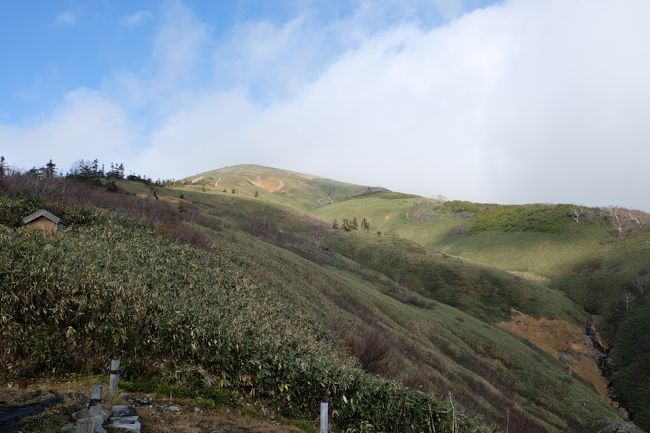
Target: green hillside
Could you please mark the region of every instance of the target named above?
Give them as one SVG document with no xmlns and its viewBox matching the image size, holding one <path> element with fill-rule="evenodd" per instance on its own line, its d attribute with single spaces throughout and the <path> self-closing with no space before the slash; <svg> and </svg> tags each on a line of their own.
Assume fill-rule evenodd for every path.
<svg viewBox="0 0 650 433">
<path fill-rule="evenodd" d="M 314 214 L 327 221 L 355 216 L 367 218 L 373 229 L 394 234 L 424 246 L 479 263 L 514 272 L 563 292 L 593 315 L 615 361 L 614 387 L 624 405 L 630 409 L 640 425 L 650 428 L 650 361 L 644 356 L 630 357 L 626 353 L 648 353 L 650 349 L 646 294 L 650 283 L 650 234 L 647 215 L 640 212 L 623 210 L 641 223 L 626 220 L 621 234 L 606 209 L 584 208 L 584 217 L 577 222 L 568 215 L 569 211 L 578 207 L 569 205 L 535 205 L 509 206 L 454 202 L 439 202 L 419 197 L 379 193 L 364 197 L 352 198 L 317 209 Z"/>
<path fill-rule="evenodd" d="M 160 200 L 91 188 L 80 191 L 67 185 L 65 192 L 53 188 L 51 197 L 29 198 L 28 188 L 3 197 L 3 223 L 12 226 L 24 214 L 43 205 L 63 214 L 72 224 L 66 231 L 47 234 L 4 228 L 2 233 L 3 301 L 2 363 L 14 374 L 95 370 L 110 352 L 117 351 L 127 360 L 130 377 L 189 387 L 217 399 L 225 392 L 240 393 L 266 402 L 286 416 L 311 418 L 324 391 L 329 390 L 338 415 L 336 426 L 355 429 L 369 422 L 379 431 L 430 431 L 432 418 L 437 431 L 487 431 L 486 423 L 458 413 L 458 405 L 512 431 L 547 432 L 590 432 L 619 415 L 583 379 L 569 374 L 558 360 L 492 324 L 515 305 L 532 313 L 582 320 L 582 311 L 559 294 L 503 273 L 452 258 L 424 253 L 412 244 L 367 233 L 343 233 L 301 212 L 242 195 L 159 188 Z M 376 248 L 399 257 L 400 266 L 432 267 L 441 285 L 396 284 L 382 264 L 384 255 L 368 254 Z M 502 288 L 495 303 L 480 303 L 485 288 Z M 457 309 L 437 299 L 450 294 L 456 286 L 463 296 L 448 296 Z M 137 184 L 119 183 L 121 190 L 143 192 Z M 423 282 L 433 274 L 425 273 L 417 277 Z M 359 252 L 349 245 L 361 245 Z"/>
<path fill-rule="evenodd" d="M 633 212 L 644 225 L 627 224 L 620 233 L 612 224 L 608 209 L 584 208 L 572 205 L 524 205 L 510 206 L 453 201 L 444 202 L 412 195 L 383 191 L 368 191 L 362 195 L 339 194 L 335 200 L 318 202 L 318 206 L 305 206 L 301 200 L 286 194 L 281 202 L 275 194 L 257 196 L 260 201 L 279 203 L 306 211 L 330 225 L 336 220 L 365 218 L 370 224 L 370 232 L 382 234 L 374 238 L 349 234 L 327 238 L 327 245 L 366 267 L 381 271 L 390 279 L 397 280 L 419 293 L 453 305 L 479 318 L 495 321 L 503 317 L 509 307 L 544 317 L 554 317 L 562 308 L 548 307 L 562 304 L 557 302 L 538 302 L 545 296 L 563 293 L 585 310 L 582 314 L 563 314 L 571 320 L 584 320 L 586 313 L 591 315 L 610 349 L 615 368 L 613 383 L 621 401 L 630 409 L 640 425 L 650 428 L 650 365 L 644 357 L 635 357 L 633 361 L 625 352 L 646 353 L 650 351 L 649 332 L 645 305 L 650 269 L 650 238 L 648 215 Z M 492 273 L 497 269 L 513 273 L 538 285 L 535 296 L 526 298 L 521 289 L 501 280 L 497 287 L 516 287 L 498 297 L 489 296 L 489 278 L 482 278 L 481 285 L 459 284 L 459 276 L 478 272 L 459 268 L 471 262 L 487 266 Z M 432 270 L 443 257 L 458 259 L 456 268 L 444 273 Z M 577 222 L 568 215 L 571 209 L 581 209 L 583 216 Z M 264 168 L 265 177 L 282 176 L 282 171 Z M 448 285 L 439 276 L 454 274 Z M 472 290 L 453 290 L 460 287 L 472 287 Z M 440 251 L 419 250 L 418 246 Z M 542 304 L 548 311 L 539 310 Z"/>
<path fill-rule="evenodd" d="M 372 191 L 384 190 L 381 188 L 356 185 L 299 173 L 256 165 L 238 165 L 201 173 L 184 179 L 174 185 L 175 188 L 202 192 L 233 193 L 251 197 L 257 196 L 264 200 L 274 203 L 287 205 L 302 210 L 309 210 L 350 197 L 365 194 Z"/>
<path fill-rule="evenodd" d="M 205 211 L 229 220 L 234 225 L 312 261 L 333 268 L 355 272 L 365 280 L 381 284 L 380 289 L 386 294 L 408 305 L 428 309 L 442 304 L 431 300 L 442 298 L 444 291 L 458 308 L 494 322 L 509 316 L 510 308 L 516 306 L 535 315 L 541 313 L 570 320 L 583 320 L 584 315 L 578 307 L 559 293 L 544 287 L 524 281 L 511 275 L 438 255 L 422 254 L 421 248 L 407 242 L 366 234 L 345 233 L 342 238 L 348 238 L 350 245 L 356 245 L 367 251 L 376 251 L 377 242 L 387 244 L 386 251 L 399 256 L 406 266 L 418 267 L 429 274 L 419 275 L 423 280 L 435 274 L 436 280 L 445 284 L 439 287 L 433 284 L 411 290 L 407 284 L 396 287 L 392 276 L 369 274 L 366 264 L 344 247 L 340 231 L 332 230 L 326 225 L 314 220 L 304 213 L 297 213 L 290 209 L 267 204 L 263 200 L 220 194 L 184 193 L 184 198 L 200 205 Z M 465 315 L 447 318 L 446 325 L 451 330 L 469 334 L 454 343 L 435 341 L 433 346 L 446 348 L 435 357 L 449 358 L 447 351 L 469 344 L 474 348 L 469 352 L 450 356 L 465 369 L 482 371 L 486 361 L 485 345 L 505 348 L 513 343 L 517 349 L 503 349 L 508 358 L 526 350 L 520 340 L 483 323 L 484 329 L 495 329 L 499 336 L 490 342 L 481 342 L 472 331 L 464 330 L 458 323 L 471 319 L 470 329 L 481 323 Z M 510 380 L 521 381 L 523 387 L 534 387 L 534 378 L 525 367 L 518 378 L 500 382 L 496 377 L 512 377 L 506 363 L 500 361 L 492 367 L 497 371 L 480 373 L 482 377 L 494 377 L 488 381 L 502 390 Z M 488 413 L 485 405 L 494 406 L 498 400 L 493 396 L 482 402 L 475 402 L 484 398 L 482 393 L 470 392 L 464 397 L 458 388 L 453 392 L 470 407 L 479 407 L 481 413 Z M 355 314 L 365 314 L 369 298 L 366 294 L 349 306 Z M 450 373 L 447 366 L 443 372 L 437 371 L 435 383 L 444 384 Z M 545 403 L 556 407 L 565 406 L 566 402 L 559 404 L 559 399 Z M 331 253 L 340 253 L 356 261 L 342 260 Z M 278 271 L 282 281 L 293 278 L 293 273 L 285 275 Z M 475 379 L 462 379 L 469 389 L 478 385 L 470 385 Z M 406 361 L 413 362 L 414 352 L 406 353 Z M 558 362 L 554 368 L 560 368 L 560 378 L 567 375 Z M 498 359 L 502 356 L 495 353 L 486 358 Z M 338 302 L 350 303 L 347 296 Z M 310 284 L 316 284 L 320 279 L 310 279 Z M 489 301 L 482 304 L 480 296 Z M 495 286 L 503 290 L 494 293 Z M 440 292 L 433 292 L 433 288 L 441 288 Z M 266 264 L 262 269 L 274 268 Z M 440 320 L 440 312 L 433 315 Z M 535 365 L 528 360 L 524 365 Z M 527 397 L 516 397 L 524 402 Z"/>
</svg>

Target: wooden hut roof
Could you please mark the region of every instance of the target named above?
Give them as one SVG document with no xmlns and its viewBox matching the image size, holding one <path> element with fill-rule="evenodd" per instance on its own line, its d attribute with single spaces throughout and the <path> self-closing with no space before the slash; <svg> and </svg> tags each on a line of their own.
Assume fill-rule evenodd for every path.
<svg viewBox="0 0 650 433">
<path fill-rule="evenodd" d="M 29 215 L 22 219 L 23 224 L 27 224 L 41 217 L 43 217 L 49 220 L 58 225 L 62 222 L 61 218 L 60 218 L 49 212 L 46 210 L 42 209 Z"/>
</svg>

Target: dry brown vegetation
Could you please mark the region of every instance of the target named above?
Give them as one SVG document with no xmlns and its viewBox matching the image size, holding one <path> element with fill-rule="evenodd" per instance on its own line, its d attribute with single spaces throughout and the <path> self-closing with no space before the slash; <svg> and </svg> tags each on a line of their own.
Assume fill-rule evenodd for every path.
<svg viewBox="0 0 650 433">
<path fill-rule="evenodd" d="M 561 360 L 567 367 L 567 374 L 576 374 L 591 383 L 602 398 L 609 402 L 607 382 L 598 368 L 594 359 L 594 355 L 585 338 L 583 329 L 579 326 L 560 319 L 535 318 L 520 312 L 513 312 L 512 321 L 499 323 L 499 326 L 512 332 L 522 337 L 555 358 Z"/>
</svg>

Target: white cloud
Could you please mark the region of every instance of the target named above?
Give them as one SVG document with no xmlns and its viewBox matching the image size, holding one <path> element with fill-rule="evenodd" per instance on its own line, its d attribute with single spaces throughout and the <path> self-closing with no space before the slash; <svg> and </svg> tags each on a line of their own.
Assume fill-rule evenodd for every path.
<svg viewBox="0 0 650 433">
<path fill-rule="evenodd" d="M 128 16 L 123 17 L 122 22 L 125 26 L 134 27 L 154 19 L 153 13 L 147 10 L 139 10 Z"/>
<path fill-rule="evenodd" d="M 77 21 L 78 17 L 74 11 L 70 10 L 65 10 L 56 14 L 54 21 L 56 25 L 63 26 L 70 26 L 74 25 Z"/>
<path fill-rule="evenodd" d="M 162 17 L 162 25 L 154 43 L 153 58 L 159 71 L 157 80 L 174 85 L 177 89 L 180 84 L 185 84 L 193 78 L 193 74 L 205 54 L 204 50 L 209 39 L 210 33 L 210 27 L 201 21 L 180 1 L 173 1 L 167 5 Z"/>
<path fill-rule="evenodd" d="M 121 108 L 101 94 L 85 89 L 79 89 L 67 94 L 63 102 L 47 117 L 30 125 L 8 127 L 0 125 L 0 146 L 9 163 L 23 169 L 47 162 L 52 157 L 60 169 L 65 170 L 76 160 L 98 158 L 102 161 L 132 160 L 135 154 L 135 145 L 136 131 L 130 126 L 127 118 Z"/>
<path fill-rule="evenodd" d="M 93 110 L 78 110 L 91 119 L 79 124 L 81 136 L 109 136 L 122 152 L 134 151 L 136 138 L 140 149 L 128 162 L 137 170 L 159 177 L 180 177 L 220 166 L 241 163 L 261 163 L 410 192 L 495 202 L 575 202 L 597 205 L 617 204 L 650 210 L 650 196 L 644 192 L 650 146 L 650 4 L 644 0 L 605 1 L 515 0 L 460 16 L 437 28 L 426 28 L 409 18 L 383 32 L 365 24 L 374 19 L 367 3 L 351 18 L 319 27 L 305 15 L 279 26 L 264 22 L 241 24 L 217 45 L 211 38 L 211 29 L 180 3 L 172 3 L 163 15 L 163 24 L 152 53 L 153 74 L 126 71 L 113 80 L 110 98 L 88 98 Z M 4 147 L 8 137 L 33 144 L 47 136 L 76 156 L 85 148 L 71 144 L 85 141 L 76 136 L 66 109 L 30 129 L 0 128 L 0 146 Z M 133 109 L 157 112 L 155 125 L 145 134 L 134 134 L 123 111 Z M 260 103 L 250 86 L 290 88 L 280 99 L 272 98 Z M 120 126 L 109 129 L 97 114 L 102 106 Z M 349 47 L 315 67 L 320 57 L 332 56 L 327 43 Z M 217 82 L 200 82 L 196 77 L 215 68 Z M 453 15 L 457 2 L 449 1 L 449 14 Z"/>
<path fill-rule="evenodd" d="M 302 87 L 293 99 L 261 108 L 241 94 L 237 95 L 208 94 L 194 105 L 174 113 L 155 135 L 146 154 L 147 166 L 177 176 L 236 162 L 259 162 L 423 194 L 442 193 L 448 196 L 486 201 L 523 202 L 583 202 L 591 204 L 621 204 L 650 209 L 650 201 L 641 189 L 650 155 L 650 28 L 644 24 L 650 19 L 650 4 L 632 0 L 614 4 L 610 2 L 513 1 L 463 16 L 445 26 L 428 31 L 409 24 L 366 38 L 359 47 L 344 54 L 314 81 Z M 277 33 L 260 39 L 258 27 L 249 36 L 255 38 L 255 52 L 273 57 L 277 46 Z M 193 149 L 183 155 L 183 163 L 171 163 L 180 143 Z"/>
</svg>

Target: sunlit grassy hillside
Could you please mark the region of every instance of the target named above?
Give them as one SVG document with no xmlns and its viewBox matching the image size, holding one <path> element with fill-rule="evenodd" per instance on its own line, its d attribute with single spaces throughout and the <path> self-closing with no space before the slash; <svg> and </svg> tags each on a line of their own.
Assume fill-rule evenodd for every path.
<svg viewBox="0 0 650 433">
<path fill-rule="evenodd" d="M 650 236 L 648 215 L 639 212 L 622 210 L 625 219 L 628 212 L 641 223 L 626 220 L 621 234 L 608 209 L 583 208 L 584 215 L 578 222 L 571 218 L 569 211 L 580 207 L 568 205 L 536 205 L 514 206 L 489 205 L 461 202 L 439 202 L 419 197 L 378 193 L 364 197 L 352 198 L 317 209 L 314 213 L 325 221 L 353 217 L 369 219 L 372 229 L 395 234 L 424 246 L 479 263 L 514 272 L 565 293 L 592 315 L 611 349 L 616 368 L 613 380 L 614 387 L 639 424 L 650 427 L 650 360 L 643 356 L 627 356 L 628 352 L 638 353 L 650 351 L 650 322 L 647 315 L 647 292 L 650 285 Z"/>
<path fill-rule="evenodd" d="M 186 178 L 175 184 L 175 188 L 204 192 L 221 192 L 259 198 L 273 203 L 282 204 L 304 210 L 310 210 L 348 197 L 361 195 L 371 191 L 382 190 L 383 188 L 356 185 L 299 173 L 256 165 L 238 165 L 210 171 Z"/>
<path fill-rule="evenodd" d="M 472 262 L 507 271 L 551 289 L 550 293 L 563 292 L 590 314 L 610 347 L 617 367 L 613 379 L 614 387 L 640 424 L 650 426 L 650 365 L 644 357 L 625 356 L 627 352 L 650 351 L 649 343 L 644 336 L 650 334 L 645 310 L 650 274 L 650 236 L 646 214 L 636 213 L 646 225 L 638 228 L 633 224 L 619 232 L 614 226 L 608 210 L 570 205 L 531 205 L 505 206 L 454 201 L 444 202 L 412 195 L 383 191 L 367 192 L 363 195 L 340 194 L 333 200 L 318 202 L 318 206 L 306 206 L 301 200 L 287 194 L 279 201 L 277 194 L 257 196 L 260 201 L 282 204 L 307 211 L 329 225 L 356 217 L 359 221 L 364 217 L 370 224 L 370 233 L 382 232 L 374 239 L 351 233 L 328 238 L 327 245 L 366 266 L 382 272 L 397 283 L 405 284 L 422 294 L 436 297 L 478 317 L 500 317 L 506 308 L 527 306 L 528 311 L 548 315 L 550 311 L 542 311 L 534 297 L 527 302 L 519 289 L 509 292 L 520 295 L 503 302 L 504 296 L 496 299 L 487 295 L 489 283 L 480 285 L 469 296 L 462 290 L 445 289 L 438 278 L 441 273 L 432 270 L 441 254 L 432 252 L 418 252 L 417 245 L 439 251 L 446 255 L 458 258 L 465 264 Z M 262 177 L 280 176 L 281 171 L 265 168 Z M 571 218 L 570 211 L 578 209 L 584 213 L 578 222 Z M 541 305 L 558 305 L 555 301 Z"/>
<path fill-rule="evenodd" d="M 432 417 L 438 431 L 452 431 L 455 418 L 460 431 L 487 431 L 486 424 L 451 410 L 451 401 L 500 425 L 532 432 L 589 432 L 618 415 L 579 377 L 568 374 L 563 364 L 507 332 L 436 299 L 435 287 L 412 289 L 353 259 L 357 255 L 337 240 L 341 233 L 306 215 L 240 195 L 159 189 L 160 200 L 95 190 L 76 190 L 67 186 L 66 193 L 25 200 L 28 189 L 3 201 L 3 221 L 12 226 L 22 214 L 45 205 L 64 215 L 72 224 L 67 231 L 47 235 L 4 227 L 2 237 L 3 290 L 3 364 L 11 366 L 10 372 L 24 374 L 97 368 L 107 354 L 118 351 L 129 361 L 131 377 L 142 375 L 202 388 L 242 392 L 267 401 L 291 417 L 311 416 L 324 390 L 329 390 L 338 413 L 337 426 L 355 428 L 368 421 L 381 431 L 429 431 Z M 536 286 L 467 263 L 445 265 L 446 257 L 424 257 L 396 245 L 396 251 L 406 265 L 412 260 L 430 260 L 448 290 L 456 284 L 473 300 L 472 286 L 521 288 L 534 297 L 541 293 Z M 458 307 L 474 314 L 490 312 L 492 307 L 481 309 L 459 297 Z M 552 314 L 581 314 L 576 306 L 565 300 Z M 374 235 L 365 232 L 358 242 L 373 245 Z M 433 392 L 434 399 L 414 390 Z M 151 369 L 148 359 L 161 360 Z M 107 208 L 112 212 L 98 212 L 94 207 Z M 125 191 L 136 185 L 119 184 Z M 115 312 L 106 321 L 103 312 Z M 24 266 L 28 255 L 33 266 Z"/>
<path fill-rule="evenodd" d="M 383 236 L 378 237 L 370 233 L 342 233 L 305 215 L 255 199 L 238 197 L 227 194 L 184 193 L 184 198 L 202 206 L 205 211 L 230 221 L 233 225 L 316 263 L 358 275 L 353 281 L 363 280 L 377 284 L 382 292 L 402 304 L 399 322 L 417 324 L 413 335 L 399 336 L 399 340 L 420 342 L 414 347 L 421 345 L 422 319 L 431 313 L 430 320 L 442 321 L 441 325 L 449 330 L 444 333 L 439 329 L 428 338 L 434 352 L 427 354 L 410 350 L 403 354 L 407 362 L 430 366 L 435 371 L 413 373 L 426 383 L 436 383 L 436 389 L 450 390 L 468 406 L 498 417 L 495 402 L 502 401 L 496 406 L 505 404 L 496 393 L 481 403 L 489 387 L 482 392 L 475 391 L 483 388 L 472 375 L 461 380 L 464 385 L 453 390 L 446 382 L 455 364 L 461 365 L 461 378 L 471 369 L 481 377 L 480 382 L 486 379 L 502 393 L 518 382 L 516 394 L 525 394 L 539 385 L 533 384 L 540 372 L 531 374 L 540 359 L 557 362 L 538 352 L 541 357 L 518 364 L 517 358 L 530 350 L 521 340 L 467 315 L 444 315 L 439 308 L 445 306 L 433 300 L 445 299 L 472 314 L 495 322 L 509 315 L 511 306 L 515 306 L 531 313 L 576 320 L 584 320 L 580 309 L 559 293 L 541 286 L 530 284 L 509 274 L 484 268 L 452 258 L 424 252 L 414 244 Z M 358 299 L 350 290 L 338 302 L 358 316 L 365 316 L 373 298 L 364 291 Z M 398 266 L 411 267 L 416 273 L 397 286 L 386 268 L 397 269 L 394 262 L 383 267 L 380 262 L 386 257 L 397 258 Z M 296 267 L 286 275 L 279 269 L 264 278 L 272 280 L 279 277 L 282 282 L 305 272 Z M 560 410 L 559 394 L 541 404 L 557 407 L 549 411 Z M 363 268 L 373 265 L 367 257 L 379 264 L 375 269 L 382 273 L 377 275 Z M 565 381 L 566 371 L 558 362 L 558 379 Z M 324 280 L 311 277 L 310 284 L 317 285 Z M 260 268 L 260 272 L 277 267 L 267 265 Z M 530 401 L 530 397 L 520 397 L 516 401 Z M 337 253 L 354 260 L 342 260 Z M 482 334 L 491 328 L 495 334 Z M 418 277 L 425 285 L 417 286 Z M 432 336 L 447 335 L 441 340 Z M 407 375 L 406 382 L 415 380 Z M 358 256 L 355 247 L 363 251 Z M 414 322 L 412 315 L 421 318 Z M 405 373 L 410 369 L 400 367 Z M 430 359 L 437 359 L 431 366 Z M 571 417 L 567 411 L 563 417 Z"/>
</svg>

